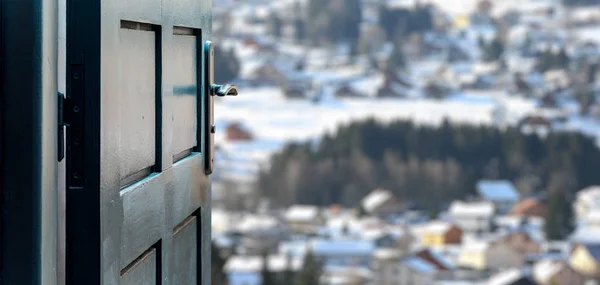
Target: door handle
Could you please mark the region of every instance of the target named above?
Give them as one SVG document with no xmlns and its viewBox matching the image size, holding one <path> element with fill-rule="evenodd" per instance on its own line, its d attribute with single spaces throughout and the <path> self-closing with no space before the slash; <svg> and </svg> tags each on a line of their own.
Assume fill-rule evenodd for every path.
<svg viewBox="0 0 600 285">
<path fill-rule="evenodd" d="M 216 130 L 214 123 L 214 96 L 224 97 L 225 96 L 238 96 L 238 88 L 234 85 L 229 84 L 223 85 L 214 84 L 214 49 L 212 41 L 207 41 L 204 46 L 204 63 L 205 63 L 203 91 L 203 100 L 205 111 L 203 120 L 204 124 L 203 128 L 204 134 L 204 160 L 205 172 L 208 176 L 213 172 L 214 164 L 214 137 Z"/>
<path fill-rule="evenodd" d="M 225 96 L 237 96 L 238 94 L 237 86 L 228 84 L 227 85 L 223 85 L 211 84 L 211 95 L 214 96 L 224 97 Z"/>
</svg>

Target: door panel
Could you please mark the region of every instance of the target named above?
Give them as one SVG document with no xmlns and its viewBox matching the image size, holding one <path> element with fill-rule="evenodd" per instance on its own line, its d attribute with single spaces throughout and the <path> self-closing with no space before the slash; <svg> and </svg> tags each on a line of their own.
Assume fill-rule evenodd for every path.
<svg viewBox="0 0 600 285">
<path fill-rule="evenodd" d="M 156 249 L 152 248 L 139 257 L 130 267 L 125 269 L 121 274 L 120 280 L 122 285 L 150 285 L 161 284 L 157 282 L 157 256 Z"/>
<path fill-rule="evenodd" d="M 173 113 L 173 153 L 180 154 L 191 149 L 197 145 L 196 139 L 197 119 L 197 99 L 196 94 L 198 89 L 197 82 L 197 51 L 196 47 L 197 37 L 194 35 L 195 31 L 191 29 L 175 27 L 173 34 L 172 65 L 173 75 L 171 79 L 173 83 L 173 109 L 178 111 Z M 182 155 L 175 157 L 174 162 L 181 158 Z"/>
<path fill-rule="evenodd" d="M 197 268 L 198 262 L 197 264 L 198 257 L 196 253 L 197 245 L 197 219 L 195 216 L 191 216 L 180 225 L 176 227 L 173 233 L 173 262 L 172 267 L 173 277 L 172 275 L 173 284 L 197 284 L 197 276 L 195 268 Z"/>
<path fill-rule="evenodd" d="M 108 130 L 120 134 L 120 141 L 119 148 L 121 185 L 125 186 L 140 178 L 139 172 L 144 171 L 143 175 L 149 175 L 145 170 L 154 166 L 156 157 L 155 137 L 156 133 L 156 74 L 155 63 L 156 53 L 156 35 L 151 25 L 122 21 L 119 33 L 119 88 L 118 97 L 119 103 L 116 107 L 120 109 L 118 130 Z"/>
<path fill-rule="evenodd" d="M 70 129 L 68 133 L 67 170 L 67 284 L 210 284 L 210 182 L 204 171 L 202 138 L 207 130 L 203 129 L 203 105 L 202 74 L 202 42 L 210 39 L 210 0 L 97 0 L 91 1 L 69 0 L 68 18 L 70 23 L 77 23 L 68 29 L 68 95 L 71 99 Z"/>
</svg>

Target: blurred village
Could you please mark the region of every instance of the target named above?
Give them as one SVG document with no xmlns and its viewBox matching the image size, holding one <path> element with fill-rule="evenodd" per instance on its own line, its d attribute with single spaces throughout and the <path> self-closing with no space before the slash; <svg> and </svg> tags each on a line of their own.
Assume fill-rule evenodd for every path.
<svg viewBox="0 0 600 285">
<path fill-rule="evenodd" d="M 330 205 L 278 204 L 259 192 L 256 182 L 260 172 L 270 167 L 271 156 L 291 141 L 310 141 L 318 144 L 321 136 L 333 133 L 341 124 L 373 118 L 384 123 L 403 119 L 419 125 L 439 126 L 445 123 L 518 129 L 521 133 L 544 138 L 554 133 L 580 133 L 600 144 L 600 83 L 597 79 L 600 56 L 600 4 L 594 0 L 246 0 L 220 0 L 214 2 L 213 37 L 216 41 L 217 81 L 236 83 L 243 91 L 237 100 L 217 101 L 217 163 L 213 184 L 213 259 L 217 272 L 214 284 L 246 285 L 265 284 L 453 284 L 509 284 L 600 284 L 600 186 L 580 187 L 560 205 L 543 195 L 531 195 L 513 181 L 482 179 L 469 186 L 475 194 L 451 202 L 445 209 L 434 212 L 417 207 L 388 189 L 363 189 L 367 194 L 355 205 Z M 550 214 L 554 222 L 545 223 Z"/>
</svg>

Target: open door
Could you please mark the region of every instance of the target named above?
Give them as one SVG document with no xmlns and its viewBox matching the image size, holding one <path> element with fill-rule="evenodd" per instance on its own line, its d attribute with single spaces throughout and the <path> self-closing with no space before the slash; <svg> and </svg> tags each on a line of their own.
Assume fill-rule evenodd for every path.
<svg viewBox="0 0 600 285">
<path fill-rule="evenodd" d="M 210 183 L 205 161 L 206 139 L 212 128 L 207 120 L 205 98 L 210 95 L 203 86 L 206 73 L 203 52 L 206 41 L 210 40 L 211 0 L 67 0 L 67 98 L 64 106 L 67 125 L 66 178 L 66 279 L 68 285 L 149 284 L 210 284 Z"/>
</svg>

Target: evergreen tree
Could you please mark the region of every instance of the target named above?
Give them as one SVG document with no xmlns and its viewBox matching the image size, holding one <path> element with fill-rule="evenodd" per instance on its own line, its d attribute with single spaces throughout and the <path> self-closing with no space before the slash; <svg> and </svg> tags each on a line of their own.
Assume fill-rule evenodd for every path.
<svg viewBox="0 0 600 285">
<path fill-rule="evenodd" d="M 287 256 L 286 263 L 286 267 L 283 273 L 282 280 L 281 284 L 288 284 L 292 285 L 294 280 L 294 275 L 292 258 L 291 254 L 288 254 Z"/>
<path fill-rule="evenodd" d="M 566 238 L 573 230 L 573 218 L 570 200 L 566 196 L 564 191 L 556 191 L 550 194 L 548 213 L 544 226 L 547 240 L 561 240 Z"/>
<path fill-rule="evenodd" d="M 404 52 L 400 43 L 396 42 L 393 49 L 392 53 L 389 58 L 387 64 L 387 69 L 390 71 L 394 71 L 401 70 L 405 69 L 407 64 L 406 59 Z"/>
<path fill-rule="evenodd" d="M 277 283 L 274 279 L 274 275 L 269 269 L 269 260 L 268 253 L 264 253 L 262 259 L 263 262 L 262 265 L 261 273 L 262 285 L 274 285 Z"/>
<path fill-rule="evenodd" d="M 281 38 L 282 34 L 282 27 L 283 23 L 280 17 L 274 12 L 272 12 L 269 19 L 269 30 L 272 35 L 276 38 Z"/>
<path fill-rule="evenodd" d="M 359 54 L 359 44 L 358 39 L 357 41 L 353 41 L 350 45 L 349 56 L 349 61 L 353 64 L 356 60 Z"/>
<path fill-rule="evenodd" d="M 587 73 L 587 83 L 590 84 L 594 83 L 596 80 L 596 75 L 598 71 L 598 68 L 599 64 L 597 63 L 592 63 L 588 66 Z"/>
<path fill-rule="evenodd" d="M 557 68 L 564 69 L 568 69 L 569 63 L 570 63 L 570 59 L 566 52 L 565 48 L 561 48 L 561 49 L 556 56 L 555 63 L 555 67 Z"/>
<path fill-rule="evenodd" d="M 225 285 L 227 284 L 226 280 L 226 276 L 224 272 L 224 266 L 226 262 L 226 259 L 222 258 L 216 245 L 213 242 L 211 245 L 211 279 L 213 285 Z"/>
<path fill-rule="evenodd" d="M 485 49 L 484 50 L 484 59 L 487 61 L 496 61 L 500 59 L 504 53 L 504 45 L 500 38 L 496 37 L 488 44 L 487 44 Z"/>
<path fill-rule="evenodd" d="M 297 43 L 302 43 L 306 38 L 306 27 L 305 22 L 301 19 L 298 19 L 294 20 L 294 29 L 295 33 L 294 34 L 296 42 Z"/>
<path fill-rule="evenodd" d="M 320 284 L 320 278 L 322 274 L 322 269 L 321 265 L 315 258 L 311 250 L 309 250 L 305 255 L 303 263 L 303 267 L 296 277 L 294 284 L 297 285 L 316 285 Z"/>
</svg>

